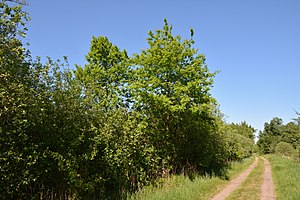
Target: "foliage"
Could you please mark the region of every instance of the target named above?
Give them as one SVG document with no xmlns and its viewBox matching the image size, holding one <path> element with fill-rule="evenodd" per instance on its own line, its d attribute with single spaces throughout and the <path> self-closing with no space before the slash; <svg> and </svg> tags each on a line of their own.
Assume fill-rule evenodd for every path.
<svg viewBox="0 0 300 200">
<path fill-rule="evenodd" d="M 90 52 L 86 55 L 87 65 L 77 66 L 75 70 L 70 70 L 67 59 L 54 61 L 50 57 L 45 64 L 39 58 L 32 60 L 30 53 L 23 45 L 22 40 L 26 32 L 27 13 L 23 11 L 19 1 L 1 1 L 0 6 L 1 19 L 0 72 L 0 199 L 49 199 L 53 198 L 66 199 L 122 199 L 128 193 L 134 192 L 162 177 L 180 173 L 191 175 L 222 175 L 225 171 L 228 159 L 240 159 L 250 155 L 253 141 L 250 132 L 254 130 L 245 123 L 232 126 L 229 132 L 222 130 L 222 121 L 218 115 L 217 103 L 210 93 L 215 73 L 211 73 L 205 63 L 205 56 L 193 49 L 194 39 L 183 40 L 178 36 L 172 36 L 172 28 L 165 19 L 164 29 L 149 33 L 148 43 L 150 47 L 129 59 L 125 50 L 122 51 L 105 37 L 92 37 Z"/>
<path fill-rule="evenodd" d="M 284 142 L 280 142 L 276 145 L 275 149 L 275 153 L 279 155 L 288 156 L 293 156 L 295 154 L 295 150 L 292 146 L 291 144 Z"/>
<path fill-rule="evenodd" d="M 255 135 L 253 134 L 257 131 L 250 125 L 246 123 L 248 122 L 245 121 L 240 122 L 242 123 L 236 123 L 238 124 L 232 123 L 228 126 L 232 127 L 233 131 L 234 131 L 239 134 L 251 139 L 254 141 Z"/>
<path fill-rule="evenodd" d="M 106 113 L 110 109 L 118 107 L 122 107 L 125 100 L 125 96 L 126 94 L 124 85 L 128 75 L 127 71 L 128 71 L 127 63 L 128 58 L 127 54 L 125 50 L 121 52 L 118 47 L 114 45 L 105 37 L 93 37 L 91 43 L 90 51 L 86 57 L 88 64 L 83 67 L 77 66 L 75 73 L 76 77 L 79 81 L 82 88 L 82 95 L 86 96 L 91 95 L 91 100 L 90 105 L 99 107 L 97 108 L 105 109 Z"/>
<path fill-rule="evenodd" d="M 33 101 L 30 97 L 31 94 L 29 82 L 30 81 L 28 77 L 30 73 L 28 61 L 30 58 L 19 38 L 24 37 L 26 29 L 24 26 L 27 19 L 27 14 L 21 10 L 20 6 L 13 4 L 9 6 L 6 1 L 0 1 L 0 13 L 1 17 L 0 22 L 0 111 L 1 109 L 0 118 L 0 198 L 4 199 L 2 194 L 6 194 L 12 197 L 14 189 L 15 190 L 19 191 L 22 186 L 27 184 L 32 175 L 28 171 L 26 165 L 30 166 L 35 158 L 33 157 L 28 157 L 31 147 L 26 145 L 27 134 L 22 131 L 27 128 L 29 124 L 28 119 L 29 114 L 28 111 Z M 25 169 L 20 171 L 19 169 Z"/>
<path fill-rule="evenodd" d="M 254 139 L 253 141 L 255 129 L 253 128 L 245 122 L 243 122 L 239 124 L 233 124 L 235 123 L 228 124 L 222 123 L 220 130 L 223 132 L 223 139 L 226 147 L 227 157 L 228 160 L 238 160 L 251 156 L 254 151 Z"/>
<path fill-rule="evenodd" d="M 160 187 L 155 187 L 151 185 L 143 188 L 142 190 L 138 191 L 134 194 L 130 195 L 127 199 L 159 200 L 188 199 L 192 199 L 203 200 L 210 199 L 223 188 L 227 185 L 229 181 L 233 179 L 237 176 L 242 172 L 247 169 L 254 160 L 254 157 L 252 157 L 237 161 L 231 162 L 231 166 L 229 170 L 228 169 L 229 180 L 224 179 L 216 176 L 212 177 L 197 176 L 192 180 L 185 176 L 181 175 L 176 175 L 171 177 L 167 179 L 162 179 Z"/>
<path fill-rule="evenodd" d="M 260 149 L 264 154 L 269 153 L 274 153 L 276 145 L 280 142 L 285 142 L 291 144 L 293 148 L 296 148 L 300 143 L 300 130 L 299 125 L 296 120 L 288 123 L 284 125 L 282 119 L 276 117 L 271 120 L 270 123 L 265 123 L 265 125 L 264 130 L 259 133 L 259 140 L 257 144 Z"/>
<path fill-rule="evenodd" d="M 209 162 L 222 158 L 215 158 L 210 161 L 202 158 L 209 158 L 209 155 L 204 151 L 209 151 L 210 156 L 214 150 L 216 155 L 219 151 L 217 146 L 213 147 L 208 145 L 205 141 L 214 140 L 218 137 L 215 133 L 214 117 L 212 114 L 215 107 L 215 101 L 211 96 L 209 92 L 214 74 L 209 72 L 206 64 L 204 55 L 197 53 L 197 50 L 192 47 L 194 43 L 193 39 L 182 41 L 180 36 L 172 36 L 172 28 L 165 19 L 165 24 L 162 30 L 158 30 L 154 33 L 150 31 L 147 40 L 150 47 L 134 57 L 131 62 L 134 66 L 133 75 L 133 80 L 129 82 L 132 96 L 133 105 L 133 109 L 143 113 L 146 117 L 148 124 L 147 130 L 160 158 L 161 167 L 171 171 L 171 173 L 176 173 L 186 167 L 190 167 L 199 170 L 206 170 L 211 169 L 211 166 L 217 166 L 217 163 L 213 164 Z M 217 145 L 217 141 L 212 141 Z"/>
</svg>

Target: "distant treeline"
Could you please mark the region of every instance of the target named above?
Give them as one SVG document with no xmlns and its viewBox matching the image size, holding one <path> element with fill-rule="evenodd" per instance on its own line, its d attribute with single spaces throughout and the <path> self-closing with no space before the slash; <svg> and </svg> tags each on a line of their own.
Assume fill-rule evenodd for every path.
<svg viewBox="0 0 300 200">
<path fill-rule="evenodd" d="M 184 174 L 191 177 L 195 175 L 225 176 L 229 161 L 241 159 L 250 156 L 254 148 L 254 129 L 245 122 L 238 124 L 229 124 L 225 123 L 219 110 L 217 102 L 210 93 L 215 73 L 210 72 L 205 62 L 205 56 L 193 48 L 193 30 L 190 39 L 183 39 L 172 34 L 172 27 L 165 19 L 163 29 L 149 33 L 147 40 L 149 47 L 141 52 L 130 57 L 125 50 L 122 51 L 105 37 L 92 37 L 90 50 L 86 57 L 87 65 L 69 68 L 67 61 L 54 61 L 49 58 L 45 64 L 38 58 L 34 60 L 22 41 L 26 35 L 28 14 L 21 9 L 24 2 L 1 0 L 0 5 L 0 127 L 0 199 L 123 199 L 128 194 L 136 191 L 147 184 L 155 184 L 156 179 L 174 174 Z"/>
<path fill-rule="evenodd" d="M 264 124 L 264 130 L 259 132 L 259 139 L 257 143 L 259 149 L 263 154 L 267 154 L 274 153 L 296 158 L 296 159 L 300 160 L 300 113 L 295 113 L 299 116 L 286 124 L 284 124 L 282 119 L 275 117 L 269 122 Z"/>
</svg>

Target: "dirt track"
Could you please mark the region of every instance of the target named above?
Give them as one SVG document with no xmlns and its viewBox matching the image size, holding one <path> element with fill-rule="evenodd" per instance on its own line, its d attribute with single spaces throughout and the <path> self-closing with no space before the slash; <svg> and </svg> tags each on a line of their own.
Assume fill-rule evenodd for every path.
<svg viewBox="0 0 300 200">
<path fill-rule="evenodd" d="M 248 169 L 241 174 L 230 182 L 223 190 L 214 196 L 211 200 L 223 200 L 227 198 L 232 192 L 238 188 L 241 184 L 248 176 L 252 170 L 256 167 L 258 162 L 258 158 L 256 157 L 255 161 L 250 165 Z M 264 160 L 265 166 L 265 170 L 263 176 L 263 183 L 261 189 L 261 200 L 275 200 L 274 189 L 272 188 L 274 188 L 272 180 L 270 165 L 267 159 L 261 158 Z"/>
<path fill-rule="evenodd" d="M 239 187 L 242 182 L 246 179 L 249 174 L 256 166 L 258 162 L 258 158 L 256 157 L 255 161 L 251 164 L 249 168 L 237 177 L 231 181 L 230 182 L 224 189 L 212 198 L 212 200 L 223 200 L 230 195 L 233 191 Z"/>
<path fill-rule="evenodd" d="M 265 169 L 264 176 L 263 174 L 264 180 L 262 185 L 261 196 L 261 200 L 275 200 L 274 189 L 274 187 L 272 179 L 270 166 L 269 161 L 262 157 L 263 161 L 264 160 L 265 165 Z"/>
</svg>

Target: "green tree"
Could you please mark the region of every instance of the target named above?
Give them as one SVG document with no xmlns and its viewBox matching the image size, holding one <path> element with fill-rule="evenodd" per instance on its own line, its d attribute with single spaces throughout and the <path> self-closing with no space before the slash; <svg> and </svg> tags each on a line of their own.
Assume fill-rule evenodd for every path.
<svg viewBox="0 0 300 200">
<path fill-rule="evenodd" d="M 230 125 L 235 132 L 236 130 L 236 134 L 237 133 L 253 140 L 254 143 L 255 134 L 254 136 L 256 130 L 250 125 L 248 125 L 246 121 L 243 121 L 243 122 L 235 124 L 235 123 L 230 124 Z"/>
<path fill-rule="evenodd" d="M 29 18 L 26 12 L 23 11 L 21 5 L 12 3 L 8 5 L 7 1 L 2 0 L 0 3 L 0 56 L 1 76 L 3 77 L 2 80 L 8 80 L 12 81 L 16 79 L 19 80 L 24 77 L 28 75 L 29 71 L 29 65 L 27 61 L 30 58 L 27 50 L 23 46 L 21 39 L 25 37 L 27 29 L 25 25 Z"/>
<path fill-rule="evenodd" d="M 86 57 L 88 64 L 83 67 L 77 66 L 76 73 L 75 72 L 76 77 L 80 82 L 82 86 L 83 91 L 81 92 L 86 96 L 88 92 L 93 96 L 91 104 L 95 105 L 108 111 L 108 109 L 112 109 L 118 107 L 122 107 L 126 100 L 126 94 L 124 86 L 127 74 L 128 66 L 127 62 L 128 58 L 126 51 L 120 51 L 120 49 L 109 41 L 107 37 L 93 37 L 91 43 L 90 51 L 88 53 Z"/>
<path fill-rule="evenodd" d="M 23 11 L 22 4 L 27 3 L 24 1 L 1 1 L 0 6 L 1 19 L 0 30 L 0 133 L 0 199 L 13 199 L 46 198 L 50 195 L 67 196 L 70 188 L 75 188 L 72 179 L 76 178 L 75 170 L 76 166 L 75 158 L 72 147 L 75 139 L 78 135 L 78 127 L 84 125 L 80 123 L 84 118 L 78 108 L 78 97 L 81 93 L 73 91 L 71 82 L 72 76 L 70 71 L 62 72 L 60 64 L 49 59 L 48 63 L 43 64 L 38 60 L 32 62 L 30 54 L 21 41 L 26 35 L 26 23 L 28 19 L 27 13 Z M 74 170 L 72 167 L 74 163 Z"/>
<path fill-rule="evenodd" d="M 120 195 L 126 191 L 134 191 L 142 186 L 152 179 L 156 174 L 158 170 L 157 158 L 149 139 L 145 131 L 145 123 L 141 114 L 133 110 L 129 110 L 130 96 L 128 88 L 128 82 L 131 76 L 131 71 L 128 65 L 128 57 L 126 51 L 120 51 L 118 47 L 114 45 L 105 37 L 93 37 L 90 50 L 86 57 L 88 64 L 83 67 L 77 66 L 75 73 L 75 79 L 78 83 L 81 89 L 81 100 L 86 110 L 85 112 L 90 113 L 89 125 L 83 132 L 88 135 L 88 139 L 92 147 L 85 157 L 81 162 L 84 167 L 81 169 L 83 174 L 87 174 L 84 184 L 89 186 L 89 190 L 83 192 L 83 196 L 90 194 L 95 195 L 100 188 L 99 198 L 104 198 L 105 194 Z"/>
<path fill-rule="evenodd" d="M 300 145 L 300 130 L 298 125 L 294 122 L 290 122 L 285 125 L 284 124 L 283 131 L 281 137 L 281 141 L 286 142 L 292 145 L 294 147 L 292 148 L 297 148 L 298 145 Z"/>
<path fill-rule="evenodd" d="M 0 5 L 0 90 L 0 199 L 9 199 L 14 198 L 15 193 L 18 189 L 22 193 L 21 188 L 28 183 L 32 176 L 28 172 L 27 163 L 32 163 L 33 159 L 28 156 L 29 149 L 24 149 L 26 143 L 27 135 L 25 131 L 28 126 L 28 111 L 33 102 L 32 98 L 32 94 L 30 90 L 30 65 L 28 61 L 30 57 L 23 45 L 21 39 L 25 36 L 26 32 L 25 22 L 28 20 L 27 13 L 23 11 L 20 4 L 1 0 Z"/>
<path fill-rule="evenodd" d="M 194 159 L 188 159 L 199 155 L 203 160 L 203 167 L 206 160 L 212 158 L 206 154 L 214 154 L 204 150 L 209 138 L 213 137 L 214 121 L 213 112 L 215 108 L 215 99 L 211 97 L 210 91 L 215 73 L 210 73 L 205 62 L 205 56 L 202 54 L 198 54 L 197 50 L 193 48 L 194 41 L 192 38 L 188 40 L 182 40 L 180 36 L 173 36 L 172 31 L 172 27 L 166 21 L 162 30 L 158 30 L 154 33 L 150 31 L 148 39 L 149 48 L 134 56 L 132 60 L 134 78 L 132 82 L 129 82 L 132 96 L 133 106 L 132 108 L 145 114 L 148 125 L 148 131 L 152 141 L 161 159 L 161 167 L 167 169 L 172 169 L 173 172 L 179 171 L 190 162 L 192 166 L 201 166 L 201 163 L 192 163 L 196 160 L 200 161 L 200 158 Z M 188 146 L 199 146 L 202 152 L 194 152 Z"/>
<path fill-rule="evenodd" d="M 284 125 L 282 119 L 275 117 L 269 122 L 271 123 L 265 123 L 265 127 L 263 131 L 259 133 L 259 138 L 258 145 L 260 149 L 261 149 L 263 153 L 274 153 L 276 145 L 280 142 L 285 142 L 291 144 L 295 149 L 299 145 L 300 137 L 300 130 L 296 120 L 293 121 L 295 122 L 290 122 Z"/>
<path fill-rule="evenodd" d="M 283 123 L 282 119 L 275 117 L 269 122 L 271 123 L 265 123 L 263 131 L 260 131 L 259 135 L 259 139 L 258 143 L 257 143 L 263 154 L 264 153 L 274 153 L 275 149 L 275 147 L 280 140 L 283 132 Z"/>
<path fill-rule="evenodd" d="M 149 48 L 129 60 L 126 51 L 122 51 L 105 37 L 92 38 L 90 51 L 86 57 L 88 64 L 73 71 L 69 70 L 67 61 L 53 61 L 50 57 L 46 63 L 42 63 L 40 59 L 32 60 L 29 52 L 22 43 L 26 30 L 27 13 L 22 10 L 23 1 L 2 1 L 0 5 L 1 21 L 0 70 L 0 199 L 49 199 L 53 197 L 64 199 L 120 199 L 129 192 L 133 192 L 164 174 L 186 172 L 200 172 L 204 174 L 221 174 L 225 165 L 226 152 L 222 134 L 220 130 L 218 112 L 216 101 L 210 93 L 215 73 L 209 72 L 204 55 L 200 54 L 193 47 L 194 39 L 183 40 L 178 36 L 172 36 L 172 27 L 166 21 L 162 30 L 158 30 L 154 33 L 150 32 L 148 40 Z"/>
<path fill-rule="evenodd" d="M 226 122 L 221 122 L 220 127 L 220 132 L 221 130 L 223 136 L 224 144 L 226 147 L 226 159 L 231 160 L 240 160 L 247 157 L 251 156 L 254 150 L 254 141 L 253 137 L 255 130 L 254 128 L 253 128 L 244 121 L 243 123 L 237 124 L 233 123 L 229 124 L 224 123 Z"/>
</svg>

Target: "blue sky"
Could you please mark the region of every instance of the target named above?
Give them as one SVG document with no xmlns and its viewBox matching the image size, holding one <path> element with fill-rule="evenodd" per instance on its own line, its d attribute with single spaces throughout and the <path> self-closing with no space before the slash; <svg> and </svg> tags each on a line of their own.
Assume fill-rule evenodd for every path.
<svg viewBox="0 0 300 200">
<path fill-rule="evenodd" d="M 198 0 L 171 1 L 155 0 L 148 1 L 134 0 L 123 1 L 119 0 L 104 1 L 98 0 L 28 0 L 29 4 L 26 8 L 32 19 L 28 26 L 29 30 L 27 40 L 31 44 L 29 48 L 34 56 L 49 56 L 54 59 L 61 58 L 68 55 L 71 66 L 75 64 L 84 65 L 92 36 L 106 36 L 121 49 L 126 49 L 130 54 L 139 53 L 141 49 L 147 48 L 146 40 L 148 31 L 162 28 L 164 17 L 173 25 L 173 33 L 189 39 L 190 28 L 194 29 L 195 47 L 199 49 L 199 53 L 206 54 L 207 63 L 211 71 L 222 71 L 216 76 L 212 93 L 219 103 L 221 111 L 226 115 L 228 122 L 240 122 L 244 120 L 258 129 L 263 129 L 264 123 L 269 121 L 274 117 L 281 117 L 286 123 L 296 116 L 294 109 L 300 112 L 300 64 L 298 60 L 300 56 L 300 1 L 294 0 Z"/>
</svg>

